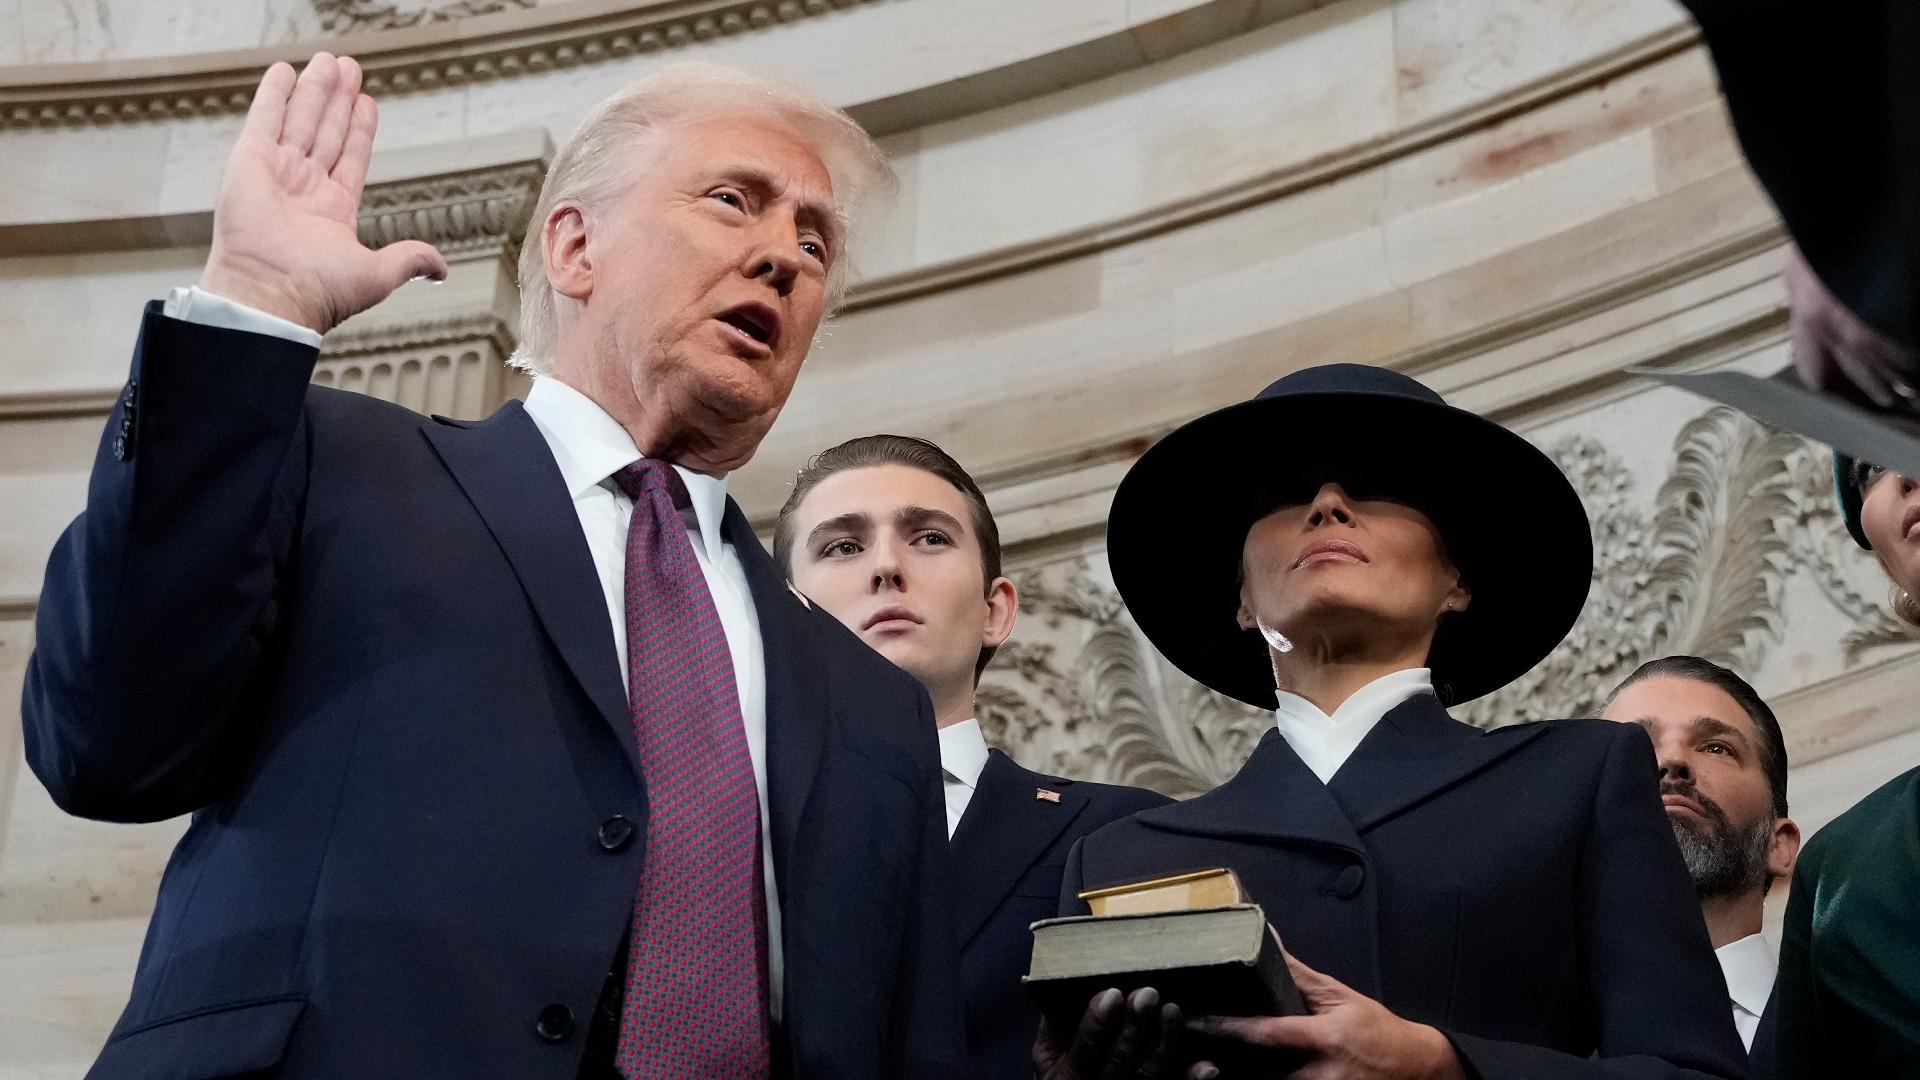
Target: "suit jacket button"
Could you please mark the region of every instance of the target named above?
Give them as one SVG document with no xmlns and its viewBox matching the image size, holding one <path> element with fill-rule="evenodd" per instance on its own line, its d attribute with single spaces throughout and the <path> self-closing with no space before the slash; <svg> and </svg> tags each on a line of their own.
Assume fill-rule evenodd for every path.
<svg viewBox="0 0 1920 1080">
<path fill-rule="evenodd" d="M 1333 890 L 1337 897 L 1344 900 L 1351 899 L 1360 894 L 1364 881 L 1364 871 L 1359 865 L 1349 865 L 1334 879 Z"/>
<path fill-rule="evenodd" d="M 137 397 L 137 380 L 130 379 L 124 387 L 121 402 L 124 407 L 130 409 L 134 407 Z"/>
<path fill-rule="evenodd" d="M 619 852 L 629 845 L 635 831 L 634 827 L 627 819 L 620 815 L 614 815 L 601 823 L 598 829 L 597 838 L 601 847 L 608 852 Z"/>
<path fill-rule="evenodd" d="M 535 1028 L 535 1033 L 544 1041 L 555 1043 L 564 1041 L 573 1033 L 575 1025 L 572 1011 L 565 1005 L 556 1003 L 547 1006 L 540 1011 Z"/>
<path fill-rule="evenodd" d="M 116 435 L 112 441 L 111 446 L 111 451 L 115 459 L 124 461 L 126 457 L 126 440 L 124 436 Z"/>
</svg>

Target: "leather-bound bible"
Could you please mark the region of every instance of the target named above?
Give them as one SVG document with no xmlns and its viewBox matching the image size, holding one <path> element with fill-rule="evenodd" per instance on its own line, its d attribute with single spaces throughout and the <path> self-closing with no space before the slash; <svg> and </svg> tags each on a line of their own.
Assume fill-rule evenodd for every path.
<svg viewBox="0 0 1920 1080">
<path fill-rule="evenodd" d="M 1092 996 L 1110 987 L 1129 993 L 1140 987 L 1155 987 L 1164 1002 L 1176 1003 L 1186 1015 L 1260 1016 L 1301 1014 L 1306 1011 L 1281 954 L 1279 941 L 1258 904 L 1249 903 L 1231 871 L 1221 869 L 1101 889 L 1080 895 L 1097 914 L 1043 920 L 1032 925 L 1034 939 L 1029 972 L 1022 981 L 1058 1033 L 1076 1030 Z"/>
</svg>

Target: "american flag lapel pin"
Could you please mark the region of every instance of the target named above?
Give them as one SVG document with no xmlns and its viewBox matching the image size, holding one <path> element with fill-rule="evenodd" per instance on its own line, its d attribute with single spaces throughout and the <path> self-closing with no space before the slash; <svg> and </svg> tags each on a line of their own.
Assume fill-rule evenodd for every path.
<svg viewBox="0 0 1920 1080">
<path fill-rule="evenodd" d="M 1061 794 L 1055 791 L 1043 788 L 1036 788 L 1035 795 L 1035 800 L 1058 804 L 1061 800 Z"/>
<path fill-rule="evenodd" d="M 809 598 L 804 594 L 790 581 L 787 581 L 787 588 L 806 609 L 811 610 L 811 603 Z"/>
</svg>

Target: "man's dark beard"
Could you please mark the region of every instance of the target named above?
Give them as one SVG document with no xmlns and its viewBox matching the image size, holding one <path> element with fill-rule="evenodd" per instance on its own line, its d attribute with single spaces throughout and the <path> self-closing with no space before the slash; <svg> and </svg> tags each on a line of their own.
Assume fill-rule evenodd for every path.
<svg viewBox="0 0 1920 1080">
<path fill-rule="evenodd" d="M 1661 795 L 1676 794 L 1694 801 L 1707 819 L 1705 825 L 1669 816 L 1679 846 L 1697 893 L 1702 899 L 1738 894 L 1762 887 L 1769 880 L 1768 865 L 1773 827 L 1771 818 L 1762 818 L 1744 827 L 1734 825 L 1723 809 L 1689 782 L 1662 782 Z"/>
</svg>

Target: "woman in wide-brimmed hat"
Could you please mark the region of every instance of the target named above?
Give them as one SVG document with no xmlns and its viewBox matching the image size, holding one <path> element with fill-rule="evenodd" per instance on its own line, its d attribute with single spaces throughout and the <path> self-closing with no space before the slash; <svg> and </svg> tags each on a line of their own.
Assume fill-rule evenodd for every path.
<svg viewBox="0 0 1920 1080">
<path fill-rule="evenodd" d="M 1789 1080 L 1837 1076 L 1920 1077 L 1920 769 L 1909 770 L 1871 793 L 1811 837 L 1797 861 L 1783 927 L 1774 1004 L 1764 1018 L 1754 1046 L 1756 1074 Z M 1898 618 L 1920 628 L 1920 484 L 1911 478 L 1836 454 L 1835 481 L 1843 518 L 1855 542 L 1875 555 L 1894 583 L 1893 610 Z"/>
<path fill-rule="evenodd" d="M 1141 813 L 1087 837 L 1069 860 L 1063 893 L 1203 866 L 1231 866 L 1276 927 L 1313 1015 L 1194 1023 L 1231 1044 L 1280 1047 L 1321 1062 L 1322 1076 L 1637 1077 L 1740 1076 L 1745 1061 L 1701 916 L 1658 795 L 1650 740 L 1634 726 L 1576 719 L 1481 730 L 1452 719 L 1444 708 L 1494 691 L 1530 669 L 1562 640 L 1583 606 L 1592 573 L 1589 525 L 1577 494 L 1551 460 L 1514 433 L 1446 403 L 1414 380 L 1380 368 L 1334 365 L 1297 371 L 1245 402 L 1199 418 L 1168 435 L 1140 458 L 1117 490 L 1107 537 L 1114 579 L 1139 627 L 1175 665 L 1214 690 L 1276 713 L 1276 726 L 1233 780 L 1191 801 Z M 1120 1009 L 1109 994 L 1090 1013 L 1087 1028 L 1160 1024 L 1149 994 Z M 1056 1057 L 1044 1039 L 1039 1062 L 1068 1077 L 1090 1063 Z"/>
</svg>

